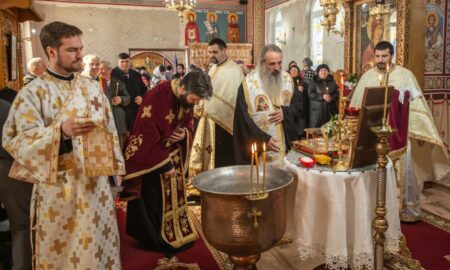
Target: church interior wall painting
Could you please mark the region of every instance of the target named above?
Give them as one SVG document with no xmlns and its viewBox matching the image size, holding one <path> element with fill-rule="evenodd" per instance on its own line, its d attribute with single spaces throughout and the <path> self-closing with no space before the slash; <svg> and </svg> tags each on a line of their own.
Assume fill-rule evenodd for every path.
<svg viewBox="0 0 450 270">
<path fill-rule="evenodd" d="M 354 65 L 356 73 L 361 74 L 374 66 L 374 48 L 377 43 L 382 40 L 387 40 L 394 44 L 394 49 L 396 46 L 396 20 L 397 14 L 395 1 L 389 0 L 385 2 L 391 6 L 391 13 L 384 15 L 380 21 L 377 21 L 374 17 L 369 15 L 369 6 L 371 1 L 358 1 L 355 5 L 355 15 L 354 19 L 355 31 L 354 35 L 356 40 L 355 52 L 354 53 L 356 61 Z"/>
<path fill-rule="evenodd" d="M 424 93 L 435 120 L 436 127 L 449 151 L 450 151 L 450 104 L 449 100 L 450 90 L 450 2 L 443 0 L 427 0 L 426 13 L 424 24 L 425 30 L 425 78 Z"/>
<path fill-rule="evenodd" d="M 193 43 L 203 43 L 208 42 L 212 39 L 217 37 L 222 39 L 228 43 L 246 43 L 246 16 L 244 11 L 224 11 L 218 10 L 214 11 L 206 10 L 194 10 L 186 13 L 185 40 L 185 44 L 186 46 Z"/>
</svg>

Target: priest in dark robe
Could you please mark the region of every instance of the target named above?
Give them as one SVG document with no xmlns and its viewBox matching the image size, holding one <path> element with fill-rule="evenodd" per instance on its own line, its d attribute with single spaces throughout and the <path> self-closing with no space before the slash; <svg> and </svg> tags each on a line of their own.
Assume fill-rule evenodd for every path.
<svg viewBox="0 0 450 270">
<path fill-rule="evenodd" d="M 284 158 L 286 153 L 290 148 L 290 142 L 296 140 L 297 136 L 296 127 L 301 124 L 302 114 L 302 103 L 299 91 L 294 91 L 294 84 L 290 75 L 286 72 L 282 70 L 282 51 L 278 46 L 271 44 L 266 46 L 262 49 L 261 56 L 261 61 L 258 67 L 247 75 L 239 89 L 236 104 L 233 128 L 234 132 L 233 137 L 234 151 L 237 164 L 249 164 L 251 155 L 251 143 L 258 143 L 258 149 L 262 149 L 263 142 L 267 147 L 267 164 L 271 166 L 282 168 L 284 165 Z"/>
<path fill-rule="evenodd" d="M 126 143 L 124 151 L 127 175 L 124 177 L 122 197 L 128 197 L 126 232 L 148 249 L 164 253 L 168 256 L 186 249 L 193 245 L 198 236 L 188 214 L 185 192 L 185 176 L 193 132 L 193 106 L 203 99 L 212 96 L 212 88 L 209 76 L 202 72 L 191 72 L 180 80 L 167 81 L 158 85 L 145 95 Z"/>
</svg>

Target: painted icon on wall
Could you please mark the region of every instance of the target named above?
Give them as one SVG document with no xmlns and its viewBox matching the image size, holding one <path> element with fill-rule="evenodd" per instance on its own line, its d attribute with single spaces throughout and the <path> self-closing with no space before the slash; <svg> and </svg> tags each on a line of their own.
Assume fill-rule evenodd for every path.
<svg viewBox="0 0 450 270">
<path fill-rule="evenodd" d="M 206 18 L 208 19 L 203 23 L 205 23 L 206 29 L 206 42 L 208 42 L 215 38 L 219 38 L 221 36 L 220 35 L 218 27 L 218 16 L 216 12 L 208 12 Z"/>
<path fill-rule="evenodd" d="M 230 43 L 241 43 L 240 34 L 238 22 L 238 17 L 236 13 L 231 13 L 228 15 L 228 19 L 227 38 L 227 42 Z"/>
<path fill-rule="evenodd" d="M 196 43 L 200 42 L 200 33 L 196 22 L 197 18 L 197 16 L 195 12 L 190 11 L 186 13 L 187 22 L 185 28 L 185 45 L 191 44 L 192 43 Z"/>
</svg>

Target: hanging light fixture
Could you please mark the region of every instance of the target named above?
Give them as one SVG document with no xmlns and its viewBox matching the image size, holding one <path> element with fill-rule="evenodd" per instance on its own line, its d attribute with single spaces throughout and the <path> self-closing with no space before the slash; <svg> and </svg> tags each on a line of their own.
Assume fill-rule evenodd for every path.
<svg viewBox="0 0 450 270">
<path fill-rule="evenodd" d="M 164 2 L 166 7 L 170 9 L 178 12 L 178 16 L 181 22 L 185 21 L 184 20 L 185 15 L 186 11 L 188 11 L 196 7 L 196 0 L 177 0 L 179 1 L 173 0 L 165 0 Z"/>
<path fill-rule="evenodd" d="M 374 0 L 374 1 L 371 6 L 369 12 L 371 16 L 372 16 L 379 22 L 382 20 L 383 16 L 390 13 L 390 6 L 384 2 L 386 1 L 384 0 Z"/>
<path fill-rule="evenodd" d="M 333 33 L 338 32 L 340 31 L 336 31 L 335 27 L 337 18 L 337 15 L 339 12 L 340 7 L 344 5 L 344 0 L 320 0 L 320 4 L 323 8 L 324 18 L 321 22 L 321 25 L 326 29 L 328 33 L 332 32 Z"/>
</svg>

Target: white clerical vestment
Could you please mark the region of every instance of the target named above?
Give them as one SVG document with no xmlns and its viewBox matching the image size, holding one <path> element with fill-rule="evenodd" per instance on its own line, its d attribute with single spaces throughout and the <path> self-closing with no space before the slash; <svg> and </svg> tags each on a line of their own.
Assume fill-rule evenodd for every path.
<svg viewBox="0 0 450 270">
<path fill-rule="evenodd" d="M 282 71 L 281 76 L 282 80 L 281 85 L 281 90 L 278 96 L 274 97 L 270 97 L 262 82 L 258 68 L 248 74 L 243 82 L 244 93 L 249 115 L 260 129 L 272 137 L 276 138 L 279 143 L 280 150 L 278 152 L 270 151 L 267 152 L 267 165 L 279 168 L 284 168 L 284 159 L 286 151 L 284 130 L 282 122 L 276 124 L 269 122 L 269 115 L 276 110 L 280 110 L 280 106 L 289 106 L 294 92 L 293 82 L 291 76 L 286 72 Z"/>
<path fill-rule="evenodd" d="M 13 104 L 4 128 L 3 147 L 14 157 L 15 161 L 10 172 L 10 177 L 34 183 L 31 210 L 34 269 L 121 269 L 119 236 L 113 200 L 107 175 L 121 175 L 125 173 L 123 159 L 109 102 L 100 90 L 97 82 L 76 74 L 72 80 L 64 80 L 48 74 L 34 80 L 20 91 Z M 60 155 L 61 123 L 74 116 L 81 117 L 89 117 L 95 124 L 95 128 L 88 134 L 71 138 L 73 150 Z"/>
<path fill-rule="evenodd" d="M 450 172 L 450 166 L 446 149 L 438 132 L 433 119 L 432 115 L 415 77 L 411 71 L 400 66 L 396 65 L 389 75 L 389 85 L 393 85 L 400 93 L 399 99 L 402 104 L 405 90 L 410 92 L 410 103 L 408 129 L 408 138 L 418 140 L 424 141 L 425 145 L 419 147 L 417 143 L 412 143 L 412 158 L 414 162 L 414 171 L 421 187 L 424 180 L 440 180 Z M 364 73 L 357 85 L 354 93 L 352 93 L 350 106 L 360 108 L 365 88 L 380 85 L 380 74 L 385 75 L 376 67 Z"/>
<path fill-rule="evenodd" d="M 206 171 L 215 168 L 215 140 L 216 136 L 215 129 L 215 123 L 231 134 L 233 134 L 233 124 L 237 93 L 240 85 L 244 77 L 242 70 L 233 60 L 229 59 L 219 65 L 213 65 L 209 71 L 213 88 L 213 96 L 208 100 L 201 101 L 201 103 L 195 110 L 197 115 L 201 115 L 199 121 L 194 138 L 189 167 L 190 173 L 194 175 L 201 171 Z"/>
</svg>

